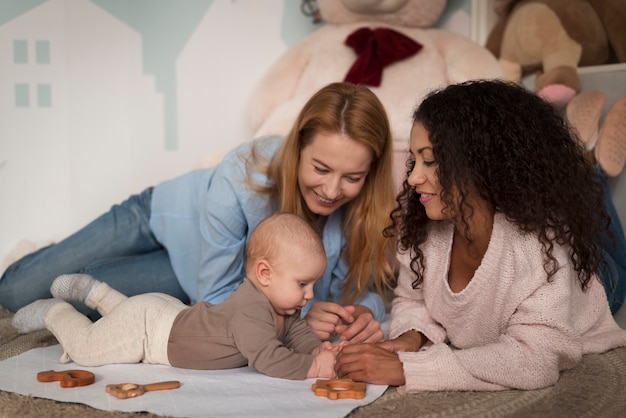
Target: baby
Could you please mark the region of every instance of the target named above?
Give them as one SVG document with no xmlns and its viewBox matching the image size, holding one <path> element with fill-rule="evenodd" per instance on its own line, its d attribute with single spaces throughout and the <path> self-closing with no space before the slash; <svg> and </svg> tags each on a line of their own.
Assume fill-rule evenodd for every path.
<svg viewBox="0 0 626 418">
<path fill-rule="evenodd" d="M 307 222 L 293 214 L 279 213 L 269 217 L 259 224 L 250 236 L 246 250 L 246 278 L 230 298 L 217 305 L 201 302 L 189 307 L 173 297 L 158 292 L 128 297 L 90 276 L 82 274 L 64 275 L 57 278 L 51 286 L 52 299 L 39 300 L 19 310 L 14 316 L 13 326 L 22 333 L 48 327 L 65 350 L 61 362 L 73 361 L 83 366 L 97 366 L 115 363 L 153 363 L 193 369 L 225 369 L 248 365 L 269 376 L 291 379 L 335 378 L 334 363 L 339 347 L 320 340 L 300 316 L 300 311 L 313 296 L 313 286 L 326 270 L 326 258 L 321 238 Z M 81 301 L 101 314 L 102 318 L 93 323 L 66 301 Z"/>
</svg>

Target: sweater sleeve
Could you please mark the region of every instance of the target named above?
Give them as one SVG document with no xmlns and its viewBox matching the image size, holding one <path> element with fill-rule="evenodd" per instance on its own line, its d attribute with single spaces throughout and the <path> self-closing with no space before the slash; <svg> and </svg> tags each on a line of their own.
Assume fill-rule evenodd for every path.
<svg viewBox="0 0 626 418">
<path fill-rule="evenodd" d="M 551 280 L 540 287 L 529 297 L 520 304 L 497 340 L 478 346 L 459 349 L 440 343 L 418 353 L 400 353 L 406 377 L 406 385 L 403 390 L 411 393 L 428 390 L 491 390 L 514 389 L 536 389 L 553 385 L 558 380 L 560 371 L 574 367 L 582 357 L 582 338 L 572 325 L 576 303 L 570 303 L 572 298 L 585 298 L 584 294 L 573 289 L 578 284 L 569 269 L 561 269 Z M 480 334 L 480 323 L 471 325 Z"/>
<path fill-rule="evenodd" d="M 445 329 L 432 318 L 425 303 L 422 286 L 417 289 L 413 289 L 411 284 L 415 275 L 410 268 L 410 258 L 409 253 L 403 253 L 398 255 L 399 265 L 398 285 L 395 290 L 395 297 L 392 302 L 392 319 L 389 332 L 392 339 L 396 338 L 407 331 L 412 330 L 420 332 L 426 336 L 431 342 L 438 343 L 446 341 L 446 334 Z"/>
<path fill-rule="evenodd" d="M 310 354 L 313 350 L 321 345 L 322 341 L 315 334 L 312 328 L 308 326 L 305 320 L 300 318 L 297 313 L 294 315 L 290 316 L 285 326 L 287 327 L 286 334 L 283 339 L 284 345 L 297 353 L 301 353 Z"/>
<path fill-rule="evenodd" d="M 217 167 L 203 200 L 200 204 L 204 209 L 200 223 L 200 231 L 202 236 L 199 275 L 197 283 L 197 300 L 203 300 L 212 303 L 221 303 L 238 287 L 245 273 L 244 268 L 245 248 L 248 236 L 260 221 L 272 212 L 271 204 L 267 195 L 250 190 L 246 182 L 245 157 L 240 154 L 250 153 L 249 148 L 259 141 L 239 146 L 229 153 Z M 279 142 L 274 143 L 262 142 L 263 152 L 271 154 Z M 262 184 L 267 181 L 266 177 L 255 172 L 254 180 Z"/>
<path fill-rule="evenodd" d="M 201 254 L 197 300 L 204 300 L 213 303 L 220 303 L 232 293 L 240 283 L 243 274 L 242 270 L 246 240 L 247 224 L 241 205 L 238 200 L 234 167 L 227 167 L 228 162 L 224 162 L 217 169 L 206 196 L 203 205 L 206 209 L 199 227 L 202 235 L 201 248 Z"/>
</svg>

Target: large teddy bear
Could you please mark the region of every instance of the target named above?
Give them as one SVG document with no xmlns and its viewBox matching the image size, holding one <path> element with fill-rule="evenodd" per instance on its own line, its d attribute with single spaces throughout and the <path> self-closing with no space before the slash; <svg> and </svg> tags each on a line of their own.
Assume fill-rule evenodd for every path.
<svg viewBox="0 0 626 418">
<path fill-rule="evenodd" d="M 499 58 L 506 79 L 519 82 L 524 75 L 536 73 L 535 91 L 558 108 L 564 108 L 580 91 L 579 67 L 617 62 L 626 62 L 626 0 L 496 0 L 495 10 L 499 17 L 491 31 L 486 43 L 486 48 Z"/>
<path fill-rule="evenodd" d="M 487 49 L 461 36 L 448 31 L 431 28 L 440 17 L 446 5 L 446 0 L 317 0 L 320 13 L 326 24 L 307 36 L 281 56 L 261 81 L 250 102 L 251 129 L 256 135 L 271 134 L 285 135 L 305 101 L 316 91 L 328 83 L 339 81 L 350 81 L 369 85 L 384 105 L 390 119 L 396 154 L 396 178 L 398 182 L 404 173 L 404 161 L 410 133 L 412 112 L 425 94 L 434 89 L 470 79 L 485 78 L 503 78 L 497 59 Z"/>
</svg>

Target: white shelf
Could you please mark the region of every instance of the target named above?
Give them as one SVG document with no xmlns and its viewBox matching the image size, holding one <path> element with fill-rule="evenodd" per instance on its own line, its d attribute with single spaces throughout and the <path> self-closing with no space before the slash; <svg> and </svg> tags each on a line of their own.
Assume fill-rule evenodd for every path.
<svg viewBox="0 0 626 418">
<path fill-rule="evenodd" d="M 611 64 L 592 66 L 583 67 L 579 67 L 578 74 L 588 74 L 608 72 L 626 71 L 626 63 L 614 63 L 616 64 Z"/>
</svg>

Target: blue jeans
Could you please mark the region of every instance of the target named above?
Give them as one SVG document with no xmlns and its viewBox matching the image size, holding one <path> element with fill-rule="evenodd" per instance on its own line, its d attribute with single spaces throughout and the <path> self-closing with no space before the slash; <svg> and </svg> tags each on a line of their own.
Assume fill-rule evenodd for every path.
<svg viewBox="0 0 626 418">
<path fill-rule="evenodd" d="M 109 285 L 127 296 L 151 292 L 162 292 L 178 298 L 187 304 L 190 300 L 181 287 L 172 269 L 167 251 L 157 242 L 149 227 L 151 208 L 152 187 L 139 194 L 132 196 L 119 205 L 115 205 L 106 213 L 72 235 L 56 244 L 41 249 L 22 258 L 9 266 L 0 279 L 0 305 L 13 312 L 38 299 L 51 298 L 50 287 L 54 279 L 60 275 L 74 273 L 86 273 Z M 76 308 L 83 313 L 95 318 L 95 312 L 81 304 L 75 304 Z"/>
<path fill-rule="evenodd" d="M 605 191 L 604 204 L 606 210 L 610 218 L 610 224 L 609 228 L 615 239 L 612 239 L 605 234 L 597 239 L 603 249 L 606 265 L 601 268 L 600 274 L 600 278 L 604 286 L 612 313 L 614 314 L 619 310 L 623 303 L 626 296 L 626 242 L 623 229 L 616 209 L 613 202 L 606 176 L 597 165 L 598 178 L 602 185 Z"/>
</svg>

